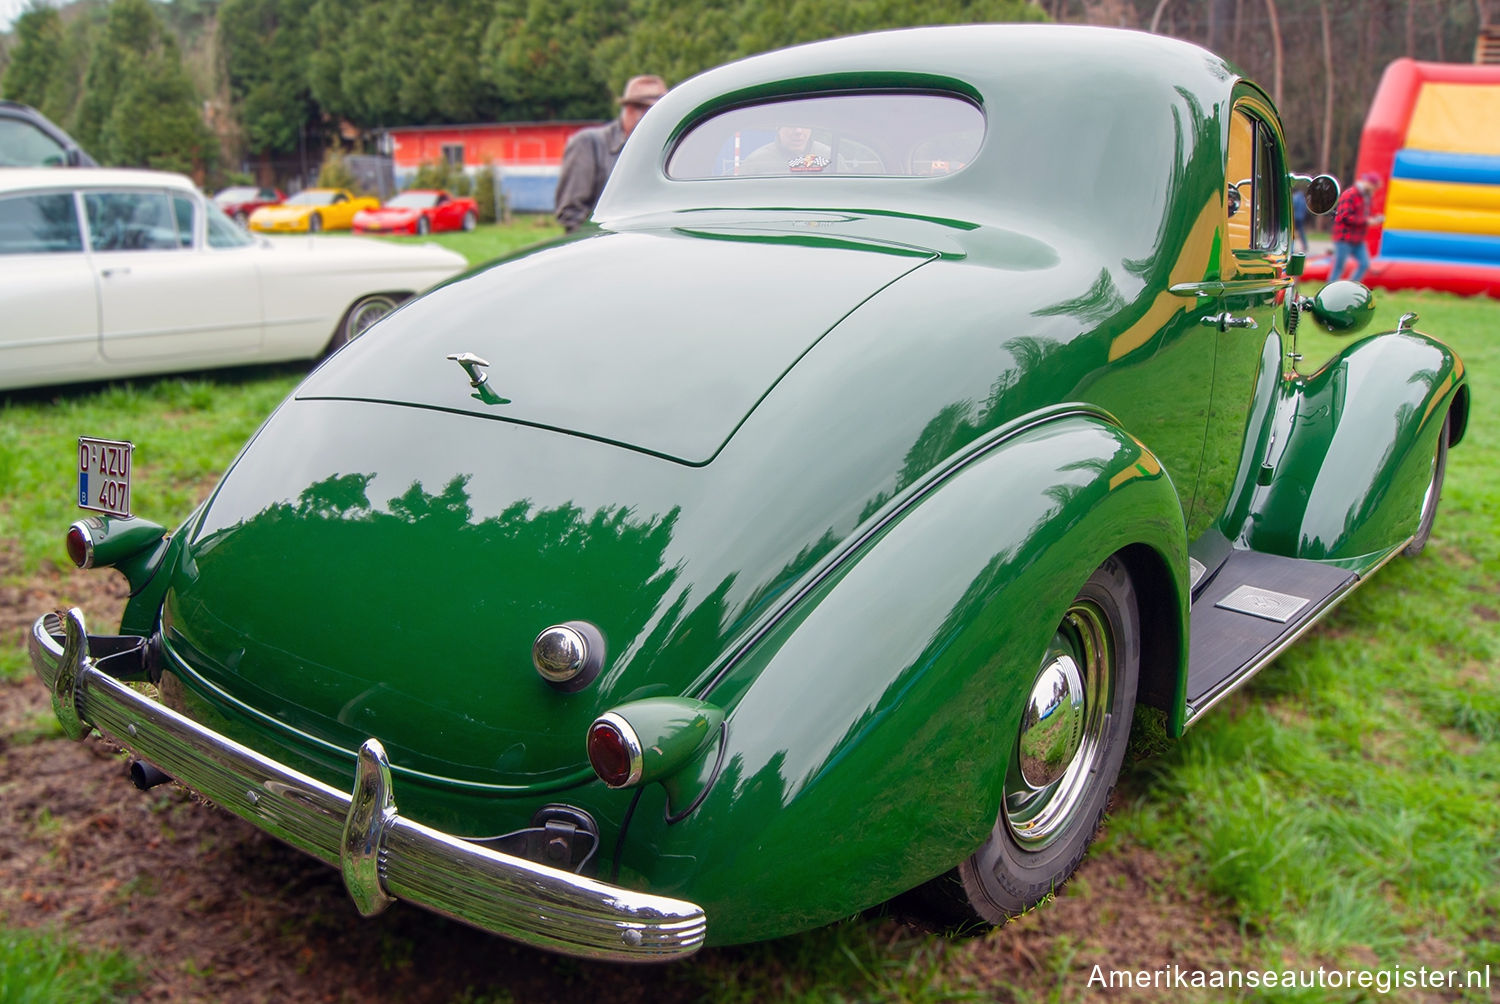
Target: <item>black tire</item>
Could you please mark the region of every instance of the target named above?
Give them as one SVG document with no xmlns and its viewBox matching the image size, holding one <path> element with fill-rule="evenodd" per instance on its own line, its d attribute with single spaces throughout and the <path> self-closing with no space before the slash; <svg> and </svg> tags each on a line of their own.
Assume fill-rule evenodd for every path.
<svg viewBox="0 0 1500 1004">
<path fill-rule="evenodd" d="M 475 230 L 477 226 L 477 216 L 473 211 L 469 211 L 464 214 L 462 222 L 462 229 L 466 232 L 471 232 Z"/>
<path fill-rule="evenodd" d="M 1056 891 L 1076 870 L 1101 823 L 1126 750 L 1140 669 L 1140 621 L 1136 596 L 1123 562 L 1112 556 L 1079 589 L 1047 649 L 1030 690 L 1017 698 L 1024 701 L 1020 730 L 1012 742 L 1002 802 L 996 822 L 983 846 L 956 868 L 923 887 L 910 901 L 930 920 L 951 931 L 979 931 L 1025 912 Z M 1081 701 L 1071 700 L 1075 688 Z"/>
<path fill-rule="evenodd" d="M 1425 492 L 1417 531 L 1402 553 L 1413 558 L 1422 553 L 1431 535 L 1434 525 L 1445 475 L 1449 435 L 1448 421 L 1445 417 L 1440 431 L 1432 465 L 1428 486 Z"/>
<path fill-rule="evenodd" d="M 327 351 L 331 353 L 356 338 L 376 322 L 399 306 L 401 298 L 390 294 L 371 294 L 360 299 L 349 308 L 329 343 Z"/>
<path fill-rule="evenodd" d="M 310 215 L 308 227 L 310 233 L 317 233 L 323 230 L 323 226 L 322 219 L 320 214 L 315 212 Z"/>
<path fill-rule="evenodd" d="M 418 218 L 417 229 L 417 234 L 424 236 L 430 232 L 430 224 L 427 218 L 424 216 Z"/>
</svg>

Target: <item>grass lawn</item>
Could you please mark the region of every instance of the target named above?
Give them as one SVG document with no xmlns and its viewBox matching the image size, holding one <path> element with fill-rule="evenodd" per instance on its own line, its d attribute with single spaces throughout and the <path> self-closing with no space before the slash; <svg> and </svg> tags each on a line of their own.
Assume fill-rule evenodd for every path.
<svg viewBox="0 0 1500 1004">
<path fill-rule="evenodd" d="M 448 231 L 421 237 L 389 236 L 380 238 L 399 243 L 417 243 L 434 242 L 466 256 L 472 265 L 498 258 L 526 245 L 561 235 L 563 230 L 550 215 L 516 215 L 511 223 L 502 225 L 482 225 L 472 232 Z"/>
<path fill-rule="evenodd" d="M 1474 406 L 1464 442 L 1451 452 L 1437 527 L 1423 556 L 1395 560 L 1292 649 L 1173 745 L 1143 753 L 1127 766 L 1112 815 L 1077 880 L 1039 910 L 981 939 L 955 943 L 913 932 L 882 918 L 862 918 L 766 945 L 704 953 L 688 963 L 632 978 L 678 999 L 917 1000 L 1082 999 L 1094 964 L 1121 970 L 1167 959 L 1184 966 L 1492 969 L 1491 989 L 1467 992 L 1466 999 L 1490 1000 L 1500 993 L 1500 342 L 1500 303 L 1435 294 L 1377 294 L 1379 331 L 1409 309 L 1465 357 Z M 136 441 L 136 511 L 167 521 L 183 517 L 307 367 L 257 368 L 0 397 L 0 586 L 23 598 L 38 581 L 60 581 L 61 532 L 77 513 L 71 506 L 73 442 L 80 432 Z M 54 936 L 15 931 L 0 897 L 0 1001 L 51 998 L 42 981 L 61 948 Z M 432 237 L 480 262 L 558 230 L 523 223 Z M 119 953 L 68 953 L 70 965 L 89 967 L 83 1001 L 130 993 L 139 972 Z M 617 970 L 545 958 L 531 961 L 567 996 L 611 995 Z M 501 966 L 488 985 L 456 987 L 451 1000 L 516 1000 Z M 0 682 L 29 675 L 13 628 L 0 649 Z M 1305 369 L 1345 344 L 1304 328 Z M 387 946 L 393 981 L 422 954 L 403 941 Z M 43 740 L 53 733 L 33 724 L 0 737 L 0 746 Z M 1302 992 L 1302 1000 L 1330 1000 L 1325 989 Z M 1352 990 L 1332 999 L 1370 999 Z M 290 915 L 292 928 L 317 921 Z"/>
</svg>

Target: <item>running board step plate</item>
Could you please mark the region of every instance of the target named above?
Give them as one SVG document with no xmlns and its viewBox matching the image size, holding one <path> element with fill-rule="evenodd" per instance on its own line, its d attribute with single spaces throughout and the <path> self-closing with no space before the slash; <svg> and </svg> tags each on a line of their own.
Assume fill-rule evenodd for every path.
<svg viewBox="0 0 1500 1004">
<path fill-rule="evenodd" d="M 1247 551 L 1234 551 L 1192 607 L 1190 617 L 1191 636 L 1187 688 L 1187 718 L 1190 722 L 1250 677 L 1317 620 L 1319 615 L 1360 582 L 1351 571 L 1316 562 Z"/>
</svg>

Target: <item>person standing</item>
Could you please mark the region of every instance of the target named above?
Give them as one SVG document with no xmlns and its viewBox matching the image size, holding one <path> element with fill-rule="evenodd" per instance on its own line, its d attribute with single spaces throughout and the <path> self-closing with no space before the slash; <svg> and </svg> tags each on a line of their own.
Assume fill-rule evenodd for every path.
<svg viewBox="0 0 1500 1004">
<path fill-rule="evenodd" d="M 1329 281 L 1340 280 L 1345 262 L 1352 257 L 1356 264 L 1351 278 L 1358 282 L 1369 268 L 1370 258 L 1366 240 L 1369 226 L 1381 222 L 1384 216 L 1371 214 L 1373 194 L 1381 183 L 1380 176 L 1367 172 L 1341 195 L 1336 205 L 1332 233 L 1334 248 L 1334 259 L 1329 274 Z"/>
<path fill-rule="evenodd" d="M 630 79 L 617 102 L 621 106 L 618 118 L 604 125 L 581 130 L 570 137 L 564 150 L 555 201 L 555 216 L 567 232 L 572 233 L 591 216 L 625 141 L 648 109 L 667 92 L 663 79 L 654 75 L 640 75 Z"/>
</svg>

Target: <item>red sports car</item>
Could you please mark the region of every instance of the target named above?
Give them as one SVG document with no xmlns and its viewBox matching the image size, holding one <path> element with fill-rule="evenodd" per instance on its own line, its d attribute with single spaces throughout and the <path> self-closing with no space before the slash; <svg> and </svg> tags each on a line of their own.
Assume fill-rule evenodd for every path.
<svg viewBox="0 0 1500 1004">
<path fill-rule="evenodd" d="M 454 196 L 443 190 L 413 190 L 399 194 L 379 208 L 358 211 L 353 220 L 352 227 L 355 233 L 389 233 L 426 234 L 433 231 L 454 230 L 472 231 L 478 223 L 477 205 L 474 199 Z"/>
<path fill-rule="evenodd" d="M 285 196 L 280 189 L 272 187 L 242 186 L 232 186 L 217 193 L 214 197 L 214 201 L 224 213 L 242 225 L 246 225 L 250 214 L 260 207 L 279 204 L 285 200 Z"/>
</svg>

